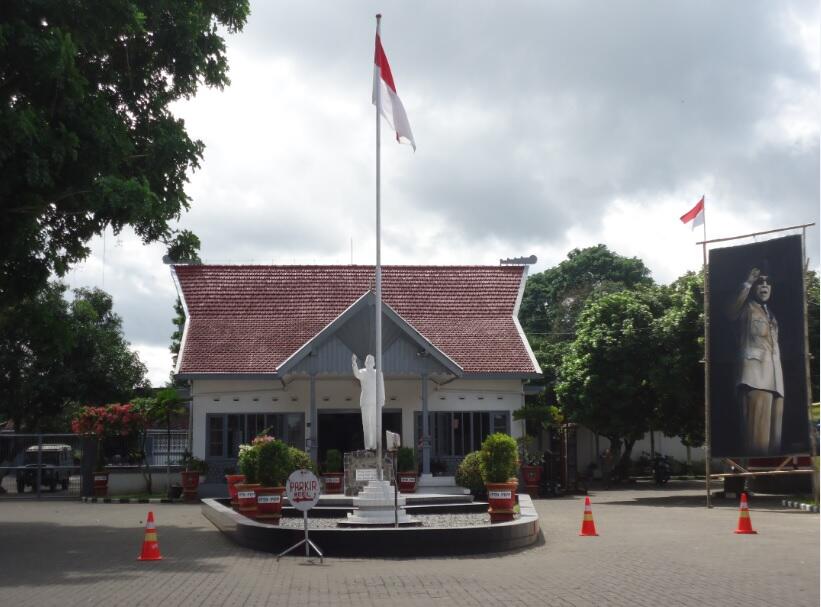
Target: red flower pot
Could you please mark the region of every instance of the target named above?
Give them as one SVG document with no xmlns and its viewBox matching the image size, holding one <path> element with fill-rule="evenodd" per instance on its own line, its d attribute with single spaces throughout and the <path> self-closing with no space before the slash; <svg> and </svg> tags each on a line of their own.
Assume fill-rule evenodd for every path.
<svg viewBox="0 0 821 607">
<path fill-rule="evenodd" d="M 245 476 L 241 474 L 235 474 L 231 475 L 226 475 L 225 478 L 227 483 L 231 506 L 235 509 L 239 508 L 238 507 L 236 483 L 241 483 L 245 481 Z"/>
<path fill-rule="evenodd" d="M 94 472 L 93 476 L 94 488 L 94 497 L 103 497 L 107 496 L 107 489 L 109 477 L 109 472 Z"/>
<path fill-rule="evenodd" d="M 514 482 L 502 483 L 485 483 L 488 496 L 489 509 L 488 510 L 492 523 L 512 521 L 514 517 L 514 507 L 516 499 L 516 490 L 518 486 L 518 481 Z"/>
<path fill-rule="evenodd" d="M 260 484 L 237 483 L 236 485 L 238 506 L 237 509 L 239 513 L 249 518 L 254 519 L 257 514 L 257 506 L 255 490 Z"/>
<path fill-rule="evenodd" d="M 256 506 L 257 510 L 256 519 L 261 522 L 278 525 L 282 515 L 283 497 L 286 487 L 268 487 L 260 486 L 253 489 L 256 496 Z"/>
<path fill-rule="evenodd" d="M 527 493 L 532 497 L 538 497 L 539 484 L 541 479 L 542 471 L 542 466 L 524 465 L 521 466 L 523 480 Z"/>
<path fill-rule="evenodd" d="M 417 473 L 414 471 L 398 472 L 399 482 L 399 489 L 401 493 L 413 493 L 416 491 L 417 481 Z"/>
<path fill-rule="evenodd" d="M 343 493 L 344 487 L 344 477 L 343 473 L 333 473 L 329 472 L 322 475 L 324 483 L 324 493 L 329 494 L 339 494 Z"/>
<path fill-rule="evenodd" d="M 183 497 L 186 502 L 193 502 L 197 500 L 197 491 L 199 484 L 200 477 L 199 476 L 199 472 L 195 471 L 182 471 L 181 476 L 183 491 Z"/>
</svg>

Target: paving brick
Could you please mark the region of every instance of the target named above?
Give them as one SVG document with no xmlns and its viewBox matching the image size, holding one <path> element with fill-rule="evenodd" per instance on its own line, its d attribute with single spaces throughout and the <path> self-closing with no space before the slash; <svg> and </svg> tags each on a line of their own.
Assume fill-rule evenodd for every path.
<svg viewBox="0 0 821 607">
<path fill-rule="evenodd" d="M 703 491 L 692 484 L 672 482 L 662 489 L 642 487 L 591 493 L 598 537 L 578 537 L 583 511 L 583 498 L 575 497 L 536 501 L 545 540 L 532 548 L 502 555 L 431 559 L 336 559 L 330 554 L 323 565 L 307 565 L 303 556 L 281 559 L 237 547 L 215 530 L 194 505 L 85 504 L 77 502 L 0 501 L 0 605 L 81 605 L 315 605 L 319 607 L 385 605 L 510 606 L 553 605 L 564 607 L 611 605 L 647 606 L 720 605 L 747 607 L 779 605 L 816 607 L 819 603 L 819 515 L 784 507 L 778 498 L 751 497 L 751 519 L 758 536 L 734 535 L 738 514 L 737 503 L 726 501 L 709 510 L 703 507 Z M 163 562 L 137 562 L 148 509 L 155 513 Z"/>
</svg>

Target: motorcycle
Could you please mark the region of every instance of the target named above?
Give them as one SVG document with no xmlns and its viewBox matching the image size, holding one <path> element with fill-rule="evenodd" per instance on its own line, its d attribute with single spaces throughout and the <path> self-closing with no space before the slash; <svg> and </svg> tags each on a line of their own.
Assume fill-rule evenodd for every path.
<svg viewBox="0 0 821 607">
<path fill-rule="evenodd" d="M 657 485 L 664 485 L 671 479 L 672 467 L 668 457 L 656 454 L 652 461 L 653 473 L 653 477 Z"/>
</svg>

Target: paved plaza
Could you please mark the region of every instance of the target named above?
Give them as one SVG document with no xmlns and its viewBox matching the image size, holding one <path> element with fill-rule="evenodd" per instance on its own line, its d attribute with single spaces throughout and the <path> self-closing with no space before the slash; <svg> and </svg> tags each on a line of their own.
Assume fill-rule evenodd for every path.
<svg viewBox="0 0 821 607">
<path fill-rule="evenodd" d="M 751 499 L 751 520 L 759 535 L 734 535 L 739 512 L 737 502 L 719 500 L 711 511 L 704 508 L 704 490 L 697 485 L 674 481 L 662 489 L 640 485 L 624 489 L 591 492 L 594 518 L 600 537 L 578 537 L 585 502 L 581 496 L 536 500 L 544 538 L 538 545 L 514 553 L 477 557 L 405 560 L 393 559 L 337 559 L 330 555 L 323 565 L 306 563 L 304 557 L 276 559 L 270 555 L 239 548 L 221 536 L 200 513 L 199 505 L 153 505 L 163 562 L 138 562 L 148 505 L 88 504 L 66 501 L 0 501 L 0 605 L 18 606 L 125 605 L 227 605 L 231 606 L 302 605 L 309 606 L 352 605 L 537 606 L 629 605 L 648 606 L 702 605 L 818 607 L 819 601 L 819 515 L 782 508 L 779 497 L 755 496 Z"/>
</svg>

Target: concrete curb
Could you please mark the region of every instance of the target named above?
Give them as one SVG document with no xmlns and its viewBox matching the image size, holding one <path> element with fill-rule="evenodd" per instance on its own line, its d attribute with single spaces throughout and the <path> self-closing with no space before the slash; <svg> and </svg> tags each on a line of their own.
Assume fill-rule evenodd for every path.
<svg viewBox="0 0 821 607">
<path fill-rule="evenodd" d="M 819 507 L 815 505 L 808 504 L 796 501 L 786 500 L 782 500 L 782 505 L 788 508 L 797 509 L 804 511 L 815 513 L 819 513 Z"/>
<path fill-rule="evenodd" d="M 107 497 L 103 498 L 91 497 L 81 497 L 83 503 L 125 504 L 183 504 L 187 503 L 193 505 L 199 504 L 199 500 L 196 502 L 186 502 L 180 499 L 158 498 L 143 498 L 139 499 L 135 498 L 125 498 Z"/>
</svg>

